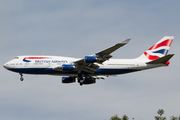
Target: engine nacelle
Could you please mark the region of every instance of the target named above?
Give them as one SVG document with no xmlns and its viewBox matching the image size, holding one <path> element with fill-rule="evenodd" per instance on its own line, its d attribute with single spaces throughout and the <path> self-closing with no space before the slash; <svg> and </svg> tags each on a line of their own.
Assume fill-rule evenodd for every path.
<svg viewBox="0 0 180 120">
<path fill-rule="evenodd" d="M 62 67 L 62 71 L 72 71 L 77 68 L 73 65 L 63 64 Z"/>
<path fill-rule="evenodd" d="M 83 84 L 91 84 L 96 83 L 96 79 L 94 78 L 85 78 L 83 82 Z"/>
<path fill-rule="evenodd" d="M 71 83 L 75 82 L 75 78 L 71 77 L 62 77 L 62 83 Z"/>
<path fill-rule="evenodd" d="M 84 59 L 86 63 L 92 63 L 97 61 L 97 58 L 94 56 L 85 56 L 85 59 Z"/>
</svg>

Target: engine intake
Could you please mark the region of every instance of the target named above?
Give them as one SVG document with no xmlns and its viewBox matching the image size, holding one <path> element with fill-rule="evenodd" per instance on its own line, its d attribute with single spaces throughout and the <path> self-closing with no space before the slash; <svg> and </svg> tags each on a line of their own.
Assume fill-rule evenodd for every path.
<svg viewBox="0 0 180 120">
<path fill-rule="evenodd" d="M 85 56 L 85 62 L 88 63 L 92 63 L 97 61 L 97 58 L 94 56 Z"/>
<path fill-rule="evenodd" d="M 62 71 L 71 71 L 75 69 L 76 67 L 73 65 L 69 65 L 66 64 L 62 65 Z"/>
</svg>

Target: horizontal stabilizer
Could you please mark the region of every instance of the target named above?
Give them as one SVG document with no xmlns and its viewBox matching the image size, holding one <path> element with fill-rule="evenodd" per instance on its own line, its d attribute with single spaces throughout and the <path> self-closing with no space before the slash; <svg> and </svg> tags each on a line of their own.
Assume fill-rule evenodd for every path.
<svg viewBox="0 0 180 120">
<path fill-rule="evenodd" d="M 174 54 L 170 54 L 165 56 L 164 56 L 155 60 L 149 62 L 146 64 L 161 64 L 159 63 L 166 64 L 164 63 L 168 62 L 169 58 L 170 60 L 172 56 L 173 58 Z"/>
</svg>

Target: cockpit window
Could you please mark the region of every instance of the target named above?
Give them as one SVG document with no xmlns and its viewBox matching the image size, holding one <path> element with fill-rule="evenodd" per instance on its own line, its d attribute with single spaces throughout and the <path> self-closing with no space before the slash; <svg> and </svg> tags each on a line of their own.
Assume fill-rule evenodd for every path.
<svg viewBox="0 0 180 120">
<path fill-rule="evenodd" d="M 15 59 L 19 59 L 19 57 L 15 57 Z"/>
</svg>

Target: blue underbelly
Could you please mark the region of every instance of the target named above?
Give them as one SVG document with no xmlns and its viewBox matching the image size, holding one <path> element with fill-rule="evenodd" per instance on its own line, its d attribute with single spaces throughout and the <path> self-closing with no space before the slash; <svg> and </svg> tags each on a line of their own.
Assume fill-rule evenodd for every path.
<svg viewBox="0 0 180 120">
<path fill-rule="evenodd" d="M 65 74 L 69 75 L 67 74 L 77 74 L 77 71 L 60 71 L 52 70 L 52 68 L 14 68 L 12 69 L 8 69 L 11 71 L 20 73 L 31 74 L 57 74 L 61 75 L 61 74 L 65 75 Z M 99 69 L 93 74 L 98 75 L 109 75 L 122 74 L 132 72 L 138 71 L 140 70 L 132 69 Z"/>
</svg>

